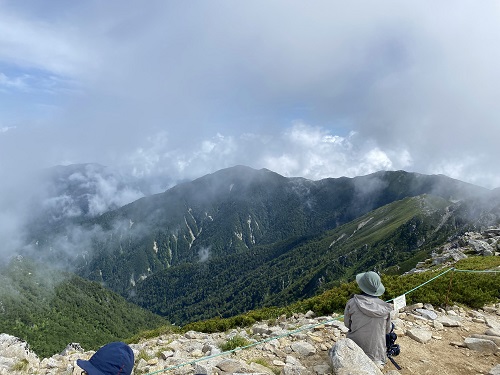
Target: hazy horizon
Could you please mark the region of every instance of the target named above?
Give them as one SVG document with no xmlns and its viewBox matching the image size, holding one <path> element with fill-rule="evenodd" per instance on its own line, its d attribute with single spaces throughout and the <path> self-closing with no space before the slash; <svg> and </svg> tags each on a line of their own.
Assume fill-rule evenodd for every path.
<svg viewBox="0 0 500 375">
<path fill-rule="evenodd" d="M 41 186 L 34 186 L 31 176 L 46 167 L 94 162 L 138 178 L 146 178 L 160 184 L 165 175 L 172 181 L 190 180 L 240 163 L 256 169 L 266 168 L 288 177 L 295 176 L 316 180 L 328 177 L 352 177 L 384 170 L 401 170 L 426 174 L 441 174 L 490 189 L 500 187 L 500 106 L 500 51 L 497 46 L 500 39 L 500 5 L 495 0 L 403 3 L 395 1 L 340 3 L 322 0 L 311 3 L 279 0 L 243 2 L 221 1 L 195 3 L 153 0 L 146 3 L 111 0 L 104 3 L 96 0 L 39 2 L 0 0 L 0 228 L 4 238 L 22 223 L 19 212 L 29 216 L 22 197 L 40 193 Z M 94 176 L 109 199 L 120 193 L 111 181 Z"/>
</svg>

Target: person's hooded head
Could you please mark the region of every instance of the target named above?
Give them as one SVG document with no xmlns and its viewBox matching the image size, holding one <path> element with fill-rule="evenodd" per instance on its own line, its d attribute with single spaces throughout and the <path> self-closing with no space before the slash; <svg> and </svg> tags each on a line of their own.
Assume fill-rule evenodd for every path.
<svg viewBox="0 0 500 375">
<path fill-rule="evenodd" d="M 113 342 L 103 346 L 88 360 L 77 359 L 77 365 L 80 367 L 89 375 L 130 375 L 132 372 L 134 364 L 134 355 L 132 350 L 129 346 L 122 342 Z"/>
<path fill-rule="evenodd" d="M 372 271 L 368 271 L 370 272 L 361 273 L 356 276 L 356 281 L 361 290 L 365 293 L 372 296 L 381 296 L 385 292 L 385 288 L 381 281 L 380 276 L 376 273 Z"/>
</svg>

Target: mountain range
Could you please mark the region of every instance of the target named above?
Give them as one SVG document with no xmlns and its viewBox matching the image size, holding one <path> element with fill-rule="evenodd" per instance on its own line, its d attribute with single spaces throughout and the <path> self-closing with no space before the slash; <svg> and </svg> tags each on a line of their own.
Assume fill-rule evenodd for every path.
<svg viewBox="0 0 500 375">
<path fill-rule="evenodd" d="M 25 251 L 29 255 L 67 266 L 81 277 L 98 282 L 143 307 L 179 324 L 216 316 L 229 316 L 259 307 L 285 304 L 308 297 L 350 278 L 357 272 L 372 269 L 387 273 L 401 273 L 410 269 L 444 241 L 466 230 L 499 223 L 500 191 L 486 189 L 440 175 L 425 175 L 400 171 L 386 171 L 353 178 L 330 178 L 317 181 L 285 177 L 266 169 L 258 170 L 243 166 L 227 168 L 191 181 L 180 183 L 161 193 L 146 195 L 120 207 L 112 206 L 102 213 L 88 209 L 96 191 L 81 190 L 85 185 L 68 183 L 63 176 L 80 176 L 78 169 L 90 170 L 87 164 L 57 171 L 56 195 L 69 197 L 68 201 L 79 202 L 80 214 L 70 215 L 47 226 L 47 216 L 39 215 L 31 224 Z M 116 183 L 120 191 L 141 191 L 128 185 Z"/>
</svg>

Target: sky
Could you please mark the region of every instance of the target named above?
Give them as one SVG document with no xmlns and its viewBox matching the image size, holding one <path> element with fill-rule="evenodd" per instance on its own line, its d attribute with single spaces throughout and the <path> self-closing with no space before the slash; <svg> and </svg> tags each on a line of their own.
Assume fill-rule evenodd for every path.
<svg viewBox="0 0 500 375">
<path fill-rule="evenodd" d="M 254 0 L 172 1 L 86 0 L 76 1 L 0 0 L 0 179 L 16 191 L 23 191 L 32 172 L 45 167 L 78 163 L 100 163 L 139 177 L 169 176 L 172 180 L 193 179 L 223 168 L 241 164 L 256 168 L 267 168 L 287 177 L 299 176 L 315 180 L 327 177 L 356 176 L 383 170 L 404 170 L 427 174 L 442 174 L 488 188 L 500 187 L 500 3 L 496 1 L 336 1 Z"/>
</svg>

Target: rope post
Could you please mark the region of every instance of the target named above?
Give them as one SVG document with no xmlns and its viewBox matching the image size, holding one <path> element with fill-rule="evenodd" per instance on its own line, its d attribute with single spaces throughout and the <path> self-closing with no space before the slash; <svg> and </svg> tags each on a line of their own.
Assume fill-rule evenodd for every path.
<svg viewBox="0 0 500 375">
<path fill-rule="evenodd" d="M 450 269 L 453 271 L 450 275 L 450 279 L 447 293 L 445 303 L 445 308 L 449 307 L 448 306 L 449 296 L 451 291 L 453 278 L 455 268 L 454 270 L 454 268 Z"/>
</svg>

